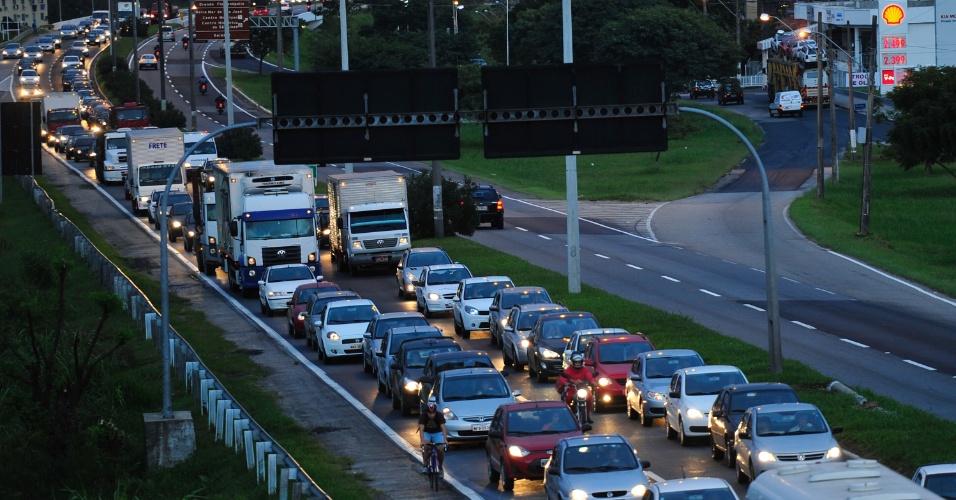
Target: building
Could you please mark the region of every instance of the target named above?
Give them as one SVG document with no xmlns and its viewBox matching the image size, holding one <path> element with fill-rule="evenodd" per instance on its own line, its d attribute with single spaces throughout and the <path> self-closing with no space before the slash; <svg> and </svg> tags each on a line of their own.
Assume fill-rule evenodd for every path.
<svg viewBox="0 0 956 500">
<path fill-rule="evenodd" d="M 48 0 L 0 0 L 0 31 L 3 31 L 5 35 L 11 36 L 22 29 L 28 29 L 35 21 L 37 25 L 48 24 Z"/>
</svg>

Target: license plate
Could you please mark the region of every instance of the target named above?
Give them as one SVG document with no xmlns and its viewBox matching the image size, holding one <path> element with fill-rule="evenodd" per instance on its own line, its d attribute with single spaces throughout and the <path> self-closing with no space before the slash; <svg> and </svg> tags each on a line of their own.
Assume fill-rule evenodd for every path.
<svg viewBox="0 0 956 500">
<path fill-rule="evenodd" d="M 476 207 L 477 211 L 488 211 L 489 207 L 487 206 L 478 206 Z"/>
<path fill-rule="evenodd" d="M 479 424 L 477 425 L 472 425 L 472 431 L 475 432 L 487 432 L 489 429 L 490 424 Z"/>
<path fill-rule="evenodd" d="M 374 259 L 375 262 L 385 262 L 389 261 L 389 256 L 376 256 Z"/>
<path fill-rule="evenodd" d="M 348 345 L 345 347 L 349 350 L 360 350 L 362 349 L 362 345 L 360 344 L 351 344 L 353 345 Z"/>
</svg>

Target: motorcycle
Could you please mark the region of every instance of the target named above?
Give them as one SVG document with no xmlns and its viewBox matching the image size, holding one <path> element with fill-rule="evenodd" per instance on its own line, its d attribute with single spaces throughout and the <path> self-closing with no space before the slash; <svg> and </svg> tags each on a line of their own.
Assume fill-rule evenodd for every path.
<svg viewBox="0 0 956 500">
<path fill-rule="evenodd" d="M 202 96 L 205 96 L 207 92 L 207 83 L 203 82 L 199 84 L 199 89 Z"/>
<path fill-rule="evenodd" d="M 217 102 L 216 104 L 216 108 L 219 115 L 222 115 L 224 111 L 225 106 L 225 102 Z"/>
<path fill-rule="evenodd" d="M 576 384 L 570 382 L 565 386 L 565 391 L 570 391 L 571 397 L 568 403 L 575 417 L 582 426 L 587 425 L 588 415 L 588 406 L 590 398 L 590 386 L 586 384 L 581 388 L 578 388 Z"/>
<path fill-rule="evenodd" d="M 183 47 L 183 50 L 188 50 L 189 43 L 188 39 L 183 39 L 182 43 Z"/>
</svg>

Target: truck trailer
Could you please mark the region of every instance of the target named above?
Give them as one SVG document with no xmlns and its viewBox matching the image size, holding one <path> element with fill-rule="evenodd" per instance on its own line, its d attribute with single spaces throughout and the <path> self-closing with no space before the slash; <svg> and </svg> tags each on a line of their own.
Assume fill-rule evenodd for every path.
<svg viewBox="0 0 956 500">
<path fill-rule="evenodd" d="M 41 134 L 51 146 L 55 143 L 58 130 L 65 125 L 82 125 L 79 111 L 80 99 L 78 94 L 74 92 L 53 92 L 41 97 Z"/>
<path fill-rule="evenodd" d="M 411 247 L 410 230 L 408 214 L 406 179 L 394 171 L 331 175 L 328 176 L 329 210 L 329 239 L 331 260 L 342 270 L 347 270 L 353 275 L 362 268 L 396 267 L 404 251 Z"/>
<path fill-rule="evenodd" d="M 178 165 L 185 152 L 183 144 L 183 133 L 177 128 L 130 130 L 126 131 L 126 151 L 128 170 L 125 192 L 127 199 L 131 200 L 133 214 L 143 214 L 147 212 L 153 191 L 164 190 L 168 177 L 173 170 L 178 170 L 174 178 L 172 189 L 186 191 L 183 171 Z"/>
<path fill-rule="evenodd" d="M 789 60 L 779 57 L 774 57 L 767 60 L 766 70 L 767 78 L 767 90 L 769 98 L 772 102 L 776 92 L 792 90 L 799 91 L 806 106 L 816 106 L 820 103 L 821 96 L 820 79 L 815 65 L 805 69 L 798 61 Z M 822 75 L 822 105 L 828 105 L 830 100 L 830 86 L 825 70 Z"/>
<path fill-rule="evenodd" d="M 300 263 L 308 266 L 316 276 L 322 275 L 314 216 L 314 179 L 311 169 L 305 165 L 276 165 L 273 161 L 229 162 L 214 160 L 207 162 L 206 170 L 211 172 L 214 189 L 215 216 L 218 235 L 216 240 L 224 271 L 227 275 L 230 289 L 251 297 L 258 293 L 258 283 L 267 267 L 275 265 Z"/>
</svg>

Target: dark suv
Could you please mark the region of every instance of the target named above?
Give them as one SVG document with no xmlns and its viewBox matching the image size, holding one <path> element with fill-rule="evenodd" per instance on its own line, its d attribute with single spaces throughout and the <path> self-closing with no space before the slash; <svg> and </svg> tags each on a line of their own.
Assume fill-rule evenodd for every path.
<svg viewBox="0 0 956 500">
<path fill-rule="evenodd" d="M 392 408 L 400 410 L 401 416 L 408 416 L 421 409 L 419 391 L 420 379 L 423 375 L 423 370 L 429 357 L 436 353 L 462 351 L 461 347 L 454 339 L 445 337 L 427 338 L 409 340 L 402 342 L 390 366 L 390 379 L 392 398 Z"/>
<path fill-rule="evenodd" d="M 594 315 L 588 312 L 573 311 L 571 312 L 557 312 L 544 314 L 540 316 L 531 331 L 527 351 L 527 359 L 529 376 L 536 376 L 539 382 L 546 382 L 549 376 L 559 375 L 563 371 L 562 360 L 562 354 L 573 331 L 597 328 L 601 328 Z"/>
<path fill-rule="evenodd" d="M 730 385 L 721 389 L 717 396 L 708 416 L 708 427 L 710 431 L 711 451 L 713 460 L 720 460 L 726 458 L 726 463 L 731 467 L 735 467 L 734 435 L 746 410 L 751 407 L 770 404 L 799 402 L 799 398 L 793 388 L 786 383 L 754 383 Z"/>
<path fill-rule="evenodd" d="M 479 217 L 479 224 L 484 223 L 490 223 L 493 228 L 500 229 L 504 229 L 504 214 L 502 197 L 492 185 L 478 185 L 470 194 L 476 206 Z"/>
<path fill-rule="evenodd" d="M 733 81 L 725 82 L 720 85 L 717 94 L 717 101 L 719 105 L 724 105 L 730 102 L 735 102 L 740 105 L 744 104 L 744 92 L 739 82 L 735 80 Z"/>
<path fill-rule="evenodd" d="M 715 86 L 713 82 L 709 80 L 703 80 L 701 81 L 695 81 L 690 91 L 690 98 L 695 99 L 699 97 L 705 97 L 712 100 L 715 96 Z"/>
</svg>

